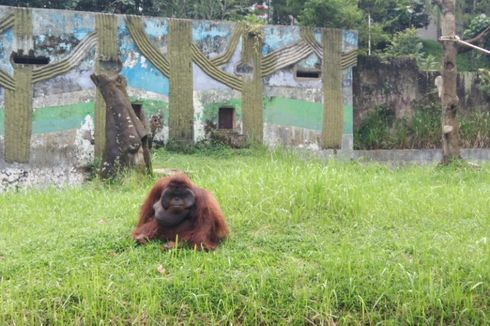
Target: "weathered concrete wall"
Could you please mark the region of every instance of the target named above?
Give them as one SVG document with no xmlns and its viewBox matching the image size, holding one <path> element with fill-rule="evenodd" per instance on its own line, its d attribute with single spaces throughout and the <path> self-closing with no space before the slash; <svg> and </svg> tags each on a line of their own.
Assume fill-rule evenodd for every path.
<svg viewBox="0 0 490 326">
<path fill-rule="evenodd" d="M 354 128 L 358 127 L 369 111 L 377 106 L 384 104 L 394 112 L 397 118 L 413 115 L 415 106 L 431 100 L 437 99 L 437 92 L 434 82 L 435 78 L 441 74 L 437 72 L 420 72 L 414 60 L 408 59 L 395 59 L 387 63 L 383 63 L 376 57 L 359 56 L 358 66 L 354 68 L 353 88 L 354 96 Z M 463 72 L 458 74 L 457 91 L 460 101 L 460 112 L 463 113 L 477 109 L 490 112 L 490 98 L 479 89 L 479 73 Z"/>
<path fill-rule="evenodd" d="M 320 131 L 324 137 L 335 127 L 342 139 L 352 138 L 352 68 L 356 63 L 357 51 L 357 32 L 347 30 L 327 30 L 294 26 L 253 26 L 241 23 L 208 21 L 183 21 L 161 17 L 143 17 L 42 9 L 24 9 L 0 6 L 0 94 L 0 135 L 5 136 L 5 151 L 13 153 L 23 152 L 9 161 L 28 162 L 30 154 L 26 145 L 32 135 L 76 128 L 88 113 L 95 120 L 96 153 L 100 152 L 103 127 L 104 108 L 89 77 L 94 72 L 119 73 L 127 78 L 129 88 L 139 90 L 138 100 L 150 100 L 148 93 L 158 93 L 166 98 L 158 100 L 169 136 L 177 140 L 182 137 L 187 142 L 197 141 L 205 137 L 205 126 L 216 118 L 220 103 L 235 108 L 236 131 L 268 144 L 290 144 L 307 145 L 313 140 L 307 135 Z M 9 60 L 12 51 L 22 51 L 26 54 L 31 49 L 34 56 L 49 59 L 49 64 L 17 64 Z M 326 74 L 325 65 L 333 56 L 326 55 L 331 46 L 322 36 L 327 31 L 338 34 L 336 55 L 338 62 Z M 336 98 L 338 118 L 334 121 L 324 115 L 325 107 Z M 322 88 L 332 74 L 339 81 L 326 98 Z M 17 81 L 16 73 L 25 66 L 32 70 L 32 75 L 25 76 L 27 86 Z M 28 113 L 26 121 L 17 121 L 10 112 L 15 112 L 13 103 Z M 20 145 L 11 143 L 20 137 L 11 137 L 14 131 L 25 136 Z M 22 96 L 13 98 L 7 94 L 19 94 L 22 90 Z M 217 102 L 212 100 L 217 93 L 222 94 Z M 27 40 L 25 48 L 19 40 Z M 186 97 L 176 91 L 185 90 Z M 264 133 L 271 136 L 263 139 Z M 329 127 L 318 125 L 318 121 Z"/>
</svg>

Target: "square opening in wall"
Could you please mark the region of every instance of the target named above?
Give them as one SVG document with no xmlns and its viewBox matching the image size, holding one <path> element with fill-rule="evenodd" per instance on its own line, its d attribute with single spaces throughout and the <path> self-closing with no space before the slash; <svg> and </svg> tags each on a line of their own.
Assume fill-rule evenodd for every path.
<svg viewBox="0 0 490 326">
<path fill-rule="evenodd" d="M 234 125 L 234 117 L 235 111 L 233 107 L 221 107 L 220 109 L 219 107 L 218 118 L 218 129 L 233 129 Z"/>
<path fill-rule="evenodd" d="M 49 57 L 41 56 L 35 56 L 33 51 L 31 50 L 26 54 L 23 53 L 23 50 L 19 50 L 17 54 L 17 52 L 12 52 L 11 56 L 13 63 L 17 64 L 32 65 L 45 65 L 49 64 L 50 60 L 50 58 Z"/>
<path fill-rule="evenodd" d="M 321 71 L 319 70 L 309 70 L 299 69 L 297 70 L 296 71 L 296 78 L 307 79 L 319 79 L 321 76 Z"/>
</svg>

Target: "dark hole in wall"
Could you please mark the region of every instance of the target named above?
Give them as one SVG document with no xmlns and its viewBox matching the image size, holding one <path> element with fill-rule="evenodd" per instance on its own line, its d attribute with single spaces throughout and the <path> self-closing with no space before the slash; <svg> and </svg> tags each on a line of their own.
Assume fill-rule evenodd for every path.
<svg viewBox="0 0 490 326">
<path fill-rule="evenodd" d="M 320 78 L 321 74 L 321 72 L 320 71 L 310 70 L 297 70 L 296 73 L 296 77 L 299 78 L 317 79 Z"/>
<path fill-rule="evenodd" d="M 50 60 L 50 58 L 49 57 L 41 56 L 35 56 L 33 51 L 31 49 L 28 54 L 24 54 L 22 49 L 17 52 L 12 52 L 11 56 L 12 60 L 15 64 L 38 65 L 45 65 L 49 64 Z"/>
<path fill-rule="evenodd" d="M 235 68 L 236 73 L 239 74 L 249 74 L 253 72 L 253 68 L 251 65 L 244 63 L 239 63 Z"/>
<path fill-rule="evenodd" d="M 230 107 L 223 107 L 219 109 L 218 116 L 218 128 L 221 129 L 233 129 L 234 121 L 234 108 Z"/>
</svg>

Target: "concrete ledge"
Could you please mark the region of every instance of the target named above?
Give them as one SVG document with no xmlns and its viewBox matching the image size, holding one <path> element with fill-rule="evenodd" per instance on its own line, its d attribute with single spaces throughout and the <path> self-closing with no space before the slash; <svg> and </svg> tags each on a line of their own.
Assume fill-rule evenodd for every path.
<svg viewBox="0 0 490 326">
<path fill-rule="evenodd" d="M 354 151 L 354 159 L 364 160 L 368 161 L 389 162 L 411 163 L 416 164 L 439 163 L 442 159 L 442 151 L 438 149 L 439 150 L 366 150 Z M 484 161 L 490 161 L 490 149 L 461 149 L 461 155 L 464 160 L 477 162 Z"/>
<path fill-rule="evenodd" d="M 63 132 L 38 135 L 34 136 L 31 142 L 31 158 L 29 164 L 9 164 L 4 161 L 3 138 L 0 136 L 0 169 L 11 167 L 24 168 L 49 168 L 55 166 L 78 166 L 77 161 L 76 149 L 74 144 L 75 140 L 76 130 L 71 130 Z M 440 149 L 429 150 L 417 149 L 394 150 L 321 150 L 298 149 L 299 152 L 315 154 L 322 158 L 326 159 L 335 158 L 341 160 L 351 160 L 398 163 L 403 164 L 423 164 L 438 163 L 442 158 L 442 154 Z M 461 154 L 464 159 L 471 162 L 490 162 L 490 148 L 482 149 L 462 149 Z"/>
<path fill-rule="evenodd" d="M 318 155 L 322 158 L 326 159 L 335 158 L 341 160 L 358 160 L 362 162 L 375 162 L 388 163 L 411 164 L 428 164 L 439 163 L 442 158 L 442 151 L 439 149 L 430 150 L 416 149 L 406 149 L 404 150 L 353 150 L 355 151 L 341 150 L 337 151 L 331 150 L 326 150 L 318 151 Z M 490 162 L 490 148 L 485 148 L 483 149 L 461 149 L 461 155 L 464 160 L 471 162 Z"/>
<path fill-rule="evenodd" d="M 22 164 L 16 163 L 11 164 L 4 161 L 4 146 L 3 137 L 0 137 L 0 169 L 9 167 L 26 168 L 40 168 L 58 166 L 77 166 L 77 159 L 75 153 L 75 142 L 76 130 L 71 130 L 67 131 L 34 135 L 31 140 L 30 159 L 29 163 Z"/>
</svg>

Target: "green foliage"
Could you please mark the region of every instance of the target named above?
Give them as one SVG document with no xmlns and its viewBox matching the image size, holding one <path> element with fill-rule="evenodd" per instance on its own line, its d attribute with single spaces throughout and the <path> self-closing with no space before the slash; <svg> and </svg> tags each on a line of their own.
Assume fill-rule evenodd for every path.
<svg viewBox="0 0 490 326">
<path fill-rule="evenodd" d="M 368 24 L 369 14 L 372 22 L 371 27 L 371 42 L 373 50 L 383 50 L 387 45 L 391 37 L 398 32 L 411 28 L 418 28 L 425 27 L 429 22 L 429 13 L 430 9 L 425 0 L 359 0 L 359 7 L 363 13 L 363 18 L 357 28 L 360 32 L 360 46 L 366 49 L 369 31 Z"/>
<path fill-rule="evenodd" d="M 395 119 L 394 113 L 385 106 L 379 106 L 369 112 L 367 118 L 363 120 L 360 126 L 354 133 L 354 147 L 357 149 L 431 149 L 440 148 L 442 144 L 441 135 L 441 110 L 440 106 L 434 98 L 434 104 L 430 105 L 422 105 L 416 108 L 413 116 L 400 119 Z M 458 117 L 460 124 L 460 139 L 462 147 L 471 148 L 485 148 L 490 147 L 490 117 L 488 111 L 482 111 L 476 110 L 462 114 Z"/>
<path fill-rule="evenodd" d="M 423 50 L 424 48 L 424 44 L 420 38 L 418 37 L 416 29 L 412 28 L 405 29 L 407 30 L 396 33 L 389 43 L 385 50 L 380 55 L 381 57 L 386 58 L 405 56 L 407 56 L 415 59 L 420 70 L 425 71 L 435 71 L 440 69 L 440 63 L 438 59 L 440 56 L 435 56 L 431 54 L 425 54 Z"/>
<path fill-rule="evenodd" d="M 474 17 L 470 22 L 468 28 L 464 31 L 463 36 L 464 39 L 468 39 L 472 38 L 476 36 L 482 32 L 490 26 L 490 17 L 485 14 L 481 14 Z M 490 68 L 490 56 L 484 54 L 476 50 L 471 50 L 473 51 L 468 51 L 468 56 L 471 61 L 473 67 L 473 71 L 477 70 L 477 68 Z M 486 38 L 488 39 L 482 41 L 479 45 L 486 49 L 490 48 L 490 37 Z"/>
<path fill-rule="evenodd" d="M 14 6 L 21 6 L 47 8 L 56 9 L 69 9 L 89 11 L 156 16 L 161 16 L 181 18 L 206 19 L 229 19 L 234 20 L 247 14 L 248 8 L 253 2 L 252 0 L 187 0 L 183 1 L 179 0 L 115 0 L 107 2 L 103 1 L 93 0 L 49 1 L 51 0 L 5 0 L 2 4 Z"/>
<path fill-rule="evenodd" d="M 486 67 L 490 68 L 490 61 L 488 57 L 478 55 L 475 51 L 466 51 L 468 52 L 458 53 L 457 60 L 457 68 L 459 72 L 466 71 L 477 71 L 479 67 Z M 433 56 L 436 60 L 440 60 L 442 56 L 442 45 L 438 42 L 434 40 L 422 40 L 423 46 L 423 56 Z M 423 61 L 420 64 L 422 71 L 424 66 Z"/>
<path fill-rule="evenodd" d="M 300 23 L 307 26 L 333 27 L 342 28 L 353 28 L 357 26 L 361 18 L 361 13 L 357 6 L 357 0 L 308 0 L 304 2 L 304 7 L 298 18 Z M 293 3 L 293 0 L 288 1 Z"/>
<path fill-rule="evenodd" d="M 301 12 L 303 8 L 303 2 L 295 0 L 275 0 L 272 2 L 273 8 L 273 23 L 276 24 L 291 25 L 293 19 L 296 19 Z"/>
<path fill-rule="evenodd" d="M 467 29 L 465 30 L 463 35 L 464 39 L 469 39 L 476 36 L 488 27 L 490 26 L 490 17 L 488 17 L 484 14 L 480 14 L 472 19 Z"/>
<path fill-rule="evenodd" d="M 488 69 L 483 69 L 483 68 L 478 70 L 480 78 L 480 88 L 486 95 L 490 97 L 490 70 Z"/>
<path fill-rule="evenodd" d="M 421 55 L 418 60 L 417 63 L 420 70 L 425 71 L 438 71 L 441 69 L 441 65 L 438 59 L 429 53 L 427 56 L 425 56 Z"/>
<path fill-rule="evenodd" d="M 456 19 L 458 23 L 459 27 L 458 29 L 462 29 L 467 28 L 473 19 L 477 16 L 483 14 L 490 16 L 490 0 L 473 0 L 471 1 L 456 1 Z M 458 30 L 458 34 L 462 32 L 462 30 Z"/>
<path fill-rule="evenodd" d="M 375 149 L 384 148 L 390 145 L 383 143 L 389 140 L 390 136 L 389 128 L 393 123 L 395 119 L 395 115 L 393 111 L 388 109 L 386 106 L 378 106 L 372 110 L 364 121 L 363 121 L 358 130 L 355 131 L 355 145 L 357 149 Z"/>
<path fill-rule="evenodd" d="M 462 143 L 464 147 L 479 148 L 484 148 L 489 147 L 490 141 L 490 112 L 486 111 L 480 111 L 476 110 L 471 114 L 471 118 L 467 118 L 463 116 L 460 120 L 460 134 Z"/>
<path fill-rule="evenodd" d="M 401 56 L 407 56 L 412 57 L 416 59 L 421 56 L 421 52 L 423 45 L 421 39 L 418 37 L 416 29 L 412 28 L 407 29 L 399 32 L 397 32 L 394 36 L 387 47 L 384 51 L 384 55 L 392 57 Z"/>
<path fill-rule="evenodd" d="M 382 23 L 384 31 L 391 34 L 410 28 L 419 28 L 427 26 L 429 20 L 427 4 L 425 0 L 359 0 L 359 7 L 367 14 L 369 13 L 374 22 Z"/>
<path fill-rule="evenodd" d="M 490 166 L 484 165 L 479 171 L 463 166 L 390 168 L 376 164 L 326 162 L 309 156 L 307 160 L 287 151 L 270 152 L 259 149 L 220 154 L 197 153 L 185 155 L 161 151 L 154 153 L 154 165 L 187 170 L 196 184 L 213 192 L 225 212 L 232 234 L 216 251 L 207 253 L 184 249 L 161 252 L 159 242 L 137 247 L 130 238 L 140 205 L 155 179 L 131 174 L 111 184 L 94 181 L 80 187 L 13 192 L 0 194 L 0 325 L 7 325 L 295 325 L 365 325 L 386 324 L 435 325 L 488 325 L 487 309 L 490 305 L 490 288 L 487 283 L 490 267 L 488 232 L 490 225 Z"/>
</svg>

